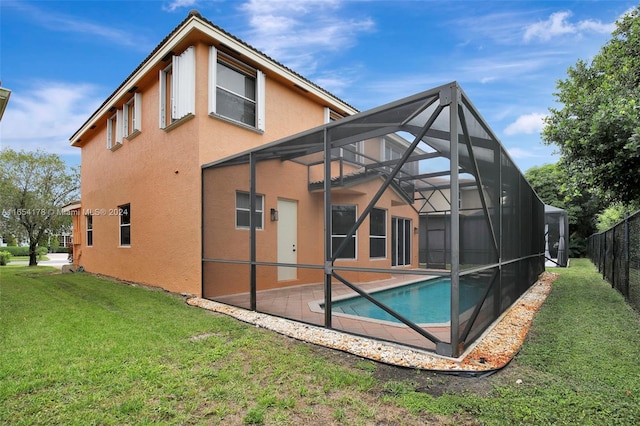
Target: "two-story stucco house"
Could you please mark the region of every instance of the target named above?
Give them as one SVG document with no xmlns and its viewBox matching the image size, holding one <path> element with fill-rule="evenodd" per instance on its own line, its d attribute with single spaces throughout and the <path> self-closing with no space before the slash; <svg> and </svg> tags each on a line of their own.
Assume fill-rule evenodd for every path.
<svg viewBox="0 0 640 426">
<path fill-rule="evenodd" d="M 357 112 L 353 107 L 220 28 L 194 11 L 170 33 L 105 101 L 70 139 L 72 145 L 82 150 L 81 171 L 81 206 L 74 225 L 74 263 L 87 271 L 164 288 L 170 291 L 202 296 L 202 220 L 203 202 L 201 169 L 204 165 Z M 219 230 L 216 243 L 221 246 L 233 241 L 233 234 L 224 233 L 246 228 L 242 211 L 247 205 L 246 184 L 230 185 L 229 197 L 236 197 L 236 211 L 228 212 L 229 220 Z M 417 238 L 411 259 L 401 259 L 404 267 L 417 262 Z M 313 228 L 322 232 L 321 213 L 313 216 Z M 285 175 L 274 175 L 272 185 L 289 181 Z M 267 197 L 262 212 L 277 207 Z M 302 236 L 313 239 L 304 224 L 300 226 Z M 263 247 L 265 251 L 275 251 L 276 247 Z M 228 250 L 238 250 L 242 248 L 227 246 Z M 385 216 L 390 225 L 393 218 Z"/>
</svg>

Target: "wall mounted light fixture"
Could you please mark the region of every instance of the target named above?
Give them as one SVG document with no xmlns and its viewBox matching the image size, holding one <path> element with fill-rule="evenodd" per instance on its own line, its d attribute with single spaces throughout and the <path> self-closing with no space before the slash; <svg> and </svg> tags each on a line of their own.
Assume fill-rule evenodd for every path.
<svg viewBox="0 0 640 426">
<path fill-rule="evenodd" d="M 278 212 L 276 209 L 272 208 L 270 210 L 270 215 L 271 221 L 278 221 Z"/>
</svg>

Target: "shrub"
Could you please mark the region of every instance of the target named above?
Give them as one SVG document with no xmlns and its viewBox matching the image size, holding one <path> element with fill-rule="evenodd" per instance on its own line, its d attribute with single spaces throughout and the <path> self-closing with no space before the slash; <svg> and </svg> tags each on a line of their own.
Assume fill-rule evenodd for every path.
<svg viewBox="0 0 640 426">
<path fill-rule="evenodd" d="M 5 251 L 9 252 L 12 256 L 28 256 L 29 254 L 29 247 L 25 246 L 6 246 L 8 247 L 3 247 L 2 250 Z"/>
<path fill-rule="evenodd" d="M 4 266 L 8 264 L 9 263 L 12 256 L 10 252 L 6 251 L 0 251 L 0 266 Z"/>
<path fill-rule="evenodd" d="M 29 256 L 29 246 L 8 246 L 6 247 L 2 247 L 1 250 L 9 252 L 13 256 Z M 47 254 L 47 247 L 37 247 L 36 252 L 39 257 Z"/>
</svg>

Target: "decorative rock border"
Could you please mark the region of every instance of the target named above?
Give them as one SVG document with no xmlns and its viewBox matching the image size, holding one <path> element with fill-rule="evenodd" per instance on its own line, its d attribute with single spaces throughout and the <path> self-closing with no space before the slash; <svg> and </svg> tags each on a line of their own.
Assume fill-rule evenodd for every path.
<svg viewBox="0 0 640 426">
<path fill-rule="evenodd" d="M 368 359 L 393 365 L 441 372 L 478 374 L 491 372 L 506 366 L 519 350 L 526 336 L 535 315 L 546 299 L 558 274 L 545 272 L 539 278 L 493 325 L 459 358 L 448 358 L 427 351 L 354 335 L 252 311 L 200 298 L 188 298 L 186 304 L 231 316 L 242 321 L 303 341 L 347 352 Z"/>
</svg>

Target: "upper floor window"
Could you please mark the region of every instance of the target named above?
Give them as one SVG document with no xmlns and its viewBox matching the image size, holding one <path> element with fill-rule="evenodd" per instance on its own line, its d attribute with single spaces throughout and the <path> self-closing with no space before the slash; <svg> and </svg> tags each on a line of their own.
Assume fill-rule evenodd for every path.
<svg viewBox="0 0 640 426">
<path fill-rule="evenodd" d="M 392 142 L 385 138 L 384 137 L 382 145 L 382 161 L 397 160 L 401 158 L 404 154 L 409 144 L 407 141 L 407 145 L 403 145 Z M 401 169 L 404 173 L 413 175 L 418 174 L 418 162 L 412 161 L 414 162 L 409 162 L 403 165 Z M 396 166 L 394 165 L 389 167 L 389 169 Z"/>
<path fill-rule="evenodd" d="M 195 50 L 192 45 L 181 54 L 172 56 L 172 64 L 160 71 L 160 113 L 159 122 L 161 128 L 165 128 L 184 117 L 195 113 Z"/>
<path fill-rule="evenodd" d="M 123 131 L 124 137 L 131 138 L 136 135 L 141 131 L 141 93 L 135 93 L 133 97 L 123 106 L 123 121 L 124 127 Z"/>
<path fill-rule="evenodd" d="M 264 73 L 238 61 L 231 57 L 218 51 L 213 45 L 210 49 L 209 96 L 209 109 L 211 113 L 264 131 L 265 111 L 264 99 L 265 87 L 265 78 Z"/>
<path fill-rule="evenodd" d="M 334 121 L 344 118 L 344 116 L 328 107 L 324 107 L 324 123 L 328 123 Z"/>
<path fill-rule="evenodd" d="M 122 110 L 117 110 L 114 114 L 107 119 L 107 148 L 113 150 L 120 147 L 122 143 L 123 131 L 123 117 Z"/>
<path fill-rule="evenodd" d="M 250 194 L 245 192 L 236 192 L 236 228 L 250 228 Z M 263 229 L 263 195 L 255 195 L 255 213 L 254 217 L 256 224 L 256 229 Z"/>
</svg>

